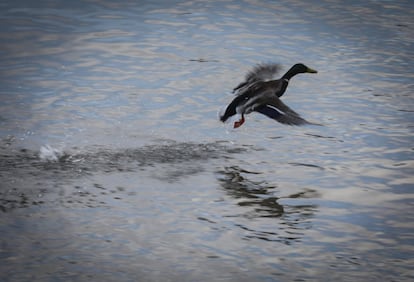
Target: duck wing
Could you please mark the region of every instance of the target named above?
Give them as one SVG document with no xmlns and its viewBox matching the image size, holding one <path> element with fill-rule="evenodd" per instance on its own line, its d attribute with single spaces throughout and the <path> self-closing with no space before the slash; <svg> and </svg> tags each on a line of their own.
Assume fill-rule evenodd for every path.
<svg viewBox="0 0 414 282">
<path fill-rule="evenodd" d="M 236 115 L 237 111 L 236 110 L 239 105 L 243 103 L 249 99 L 249 93 L 245 93 L 243 94 L 238 96 L 234 98 L 230 104 L 227 107 L 224 113 L 220 118 L 221 121 L 224 122 L 229 118 L 234 115 Z"/>
<path fill-rule="evenodd" d="M 224 122 L 230 117 L 237 114 L 238 112 L 242 113 L 246 113 L 247 109 L 249 113 L 259 106 L 265 105 L 267 100 L 270 100 L 268 96 L 266 99 L 260 98 L 268 95 L 272 95 L 272 92 L 264 86 L 265 83 L 260 81 L 255 82 L 255 83 L 247 85 L 238 91 L 237 95 L 227 107 L 224 113 L 220 118 L 221 121 Z M 257 104 L 260 100 L 262 104 Z"/>
<path fill-rule="evenodd" d="M 285 104 L 284 104 L 279 98 L 275 97 L 268 101 L 266 105 L 261 106 L 254 110 L 266 116 L 277 121 L 283 124 L 290 125 L 296 125 L 298 126 L 308 124 L 313 124 L 303 118 L 297 113 Z"/>
<path fill-rule="evenodd" d="M 242 93 L 243 88 L 247 88 L 252 84 L 259 81 L 266 81 L 275 79 L 275 75 L 279 72 L 281 68 L 279 64 L 272 63 L 268 63 L 266 64 L 260 64 L 256 66 L 250 71 L 246 74 L 245 79 L 245 81 L 240 83 L 240 84 L 233 89 L 233 93 L 235 93 L 238 95 Z"/>
</svg>

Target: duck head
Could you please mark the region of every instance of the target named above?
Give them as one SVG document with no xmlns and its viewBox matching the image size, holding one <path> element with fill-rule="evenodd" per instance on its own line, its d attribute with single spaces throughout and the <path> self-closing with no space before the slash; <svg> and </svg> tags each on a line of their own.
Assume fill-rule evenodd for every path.
<svg viewBox="0 0 414 282">
<path fill-rule="evenodd" d="M 282 78 L 290 80 L 289 79 L 292 77 L 297 74 L 302 73 L 317 73 L 317 71 L 301 63 L 300 63 L 293 65 L 289 70 Z"/>
</svg>

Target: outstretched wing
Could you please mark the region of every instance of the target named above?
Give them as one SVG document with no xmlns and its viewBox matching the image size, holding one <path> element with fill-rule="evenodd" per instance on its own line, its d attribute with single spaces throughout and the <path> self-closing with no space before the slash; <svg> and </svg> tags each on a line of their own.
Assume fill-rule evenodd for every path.
<svg viewBox="0 0 414 282">
<path fill-rule="evenodd" d="M 245 77 L 245 81 L 241 83 L 236 87 L 232 90 L 238 95 L 243 93 L 244 91 L 243 90 L 247 88 L 251 85 L 259 81 L 266 81 L 275 79 L 275 75 L 279 72 L 281 68 L 279 64 L 272 63 L 268 63 L 266 64 L 262 64 L 255 66 L 252 70 L 247 73 Z"/>
<path fill-rule="evenodd" d="M 309 122 L 303 118 L 297 113 L 285 104 L 278 98 L 273 98 L 265 105 L 260 107 L 255 110 L 256 111 L 269 117 L 270 118 L 275 120 L 283 124 L 290 125 L 297 125 L 314 124 Z"/>
</svg>

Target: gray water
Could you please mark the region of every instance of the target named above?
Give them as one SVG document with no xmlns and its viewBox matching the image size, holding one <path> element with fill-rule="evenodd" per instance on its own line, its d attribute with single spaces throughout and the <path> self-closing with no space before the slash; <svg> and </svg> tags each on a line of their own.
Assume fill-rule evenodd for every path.
<svg viewBox="0 0 414 282">
<path fill-rule="evenodd" d="M 84 1 L 1 1 L 0 6 L 0 234 L 0 281 L 412 281 L 414 277 L 414 99 L 414 3 L 410 1 L 249 1 Z M 230 90 L 241 81 L 250 67 L 261 62 L 278 62 L 287 70 L 293 63 L 302 62 L 318 70 L 318 74 L 302 74 L 293 78 L 283 100 L 306 119 L 324 126 L 285 127 L 259 114 L 248 115 L 245 125 L 235 130 L 218 122 L 218 113 L 233 97 Z"/>
</svg>

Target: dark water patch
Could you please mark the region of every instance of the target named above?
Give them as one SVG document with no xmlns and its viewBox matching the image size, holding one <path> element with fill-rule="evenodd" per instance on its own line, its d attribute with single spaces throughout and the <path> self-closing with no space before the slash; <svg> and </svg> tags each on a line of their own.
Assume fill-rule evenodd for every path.
<svg viewBox="0 0 414 282">
<path fill-rule="evenodd" d="M 312 198 L 317 198 L 321 197 L 321 194 L 317 191 L 313 189 L 311 189 L 307 188 L 303 191 L 289 195 L 282 198 L 303 198 L 307 199 Z"/>
<path fill-rule="evenodd" d="M 209 59 L 199 58 L 197 59 L 189 59 L 189 61 L 194 62 L 198 62 L 202 63 L 209 62 L 218 62 L 220 61 L 213 59 Z"/>
<path fill-rule="evenodd" d="M 273 137 L 269 137 L 269 139 L 280 139 L 284 137 L 282 136 L 271 136 Z"/>
<path fill-rule="evenodd" d="M 410 109 L 398 109 L 398 111 L 405 112 L 414 112 L 414 110 Z"/>
<path fill-rule="evenodd" d="M 179 164 L 189 162 L 200 162 L 212 159 L 229 158 L 233 154 L 243 153 L 247 151 L 247 147 L 236 147 L 220 142 L 199 144 L 195 143 L 188 143 L 168 142 L 165 144 L 159 144 L 149 145 L 138 148 L 115 149 L 95 148 L 87 148 L 85 152 L 66 152 L 59 150 L 49 148 L 48 156 L 39 152 L 24 149 L 18 150 L 3 151 L 1 154 L 0 165 L 0 169 L 6 173 L 25 168 L 28 171 L 21 171 L 30 174 L 35 170 L 44 171 L 52 171 L 56 173 L 64 172 L 65 177 L 78 176 L 77 172 L 98 172 L 133 171 L 140 167 L 152 167 L 157 165 L 170 164 Z M 74 149 L 74 151 L 79 151 L 79 149 Z M 72 175 L 73 171 L 76 175 Z"/>
<path fill-rule="evenodd" d="M 301 166 L 313 168 L 317 168 L 321 170 L 324 170 L 324 168 L 320 166 L 314 164 L 302 163 L 298 163 L 290 162 L 289 164 L 293 166 Z"/>
<path fill-rule="evenodd" d="M 338 142 L 344 142 L 344 141 L 332 136 L 326 136 L 317 134 L 305 133 L 305 135 L 312 137 L 326 139 L 331 139 Z"/>
<path fill-rule="evenodd" d="M 205 221 L 209 223 L 215 224 L 218 223 L 210 219 L 203 217 L 199 217 L 196 219 L 203 221 Z"/>
<path fill-rule="evenodd" d="M 0 179 L 2 183 L 0 193 L 0 209 L 4 212 L 19 208 L 48 203 L 59 203 L 64 206 L 102 207 L 106 205 L 106 200 L 101 200 L 112 195 L 111 199 L 120 200 L 131 195 L 135 191 L 129 191 L 119 185 L 109 190 L 106 185 L 98 184 L 84 186 L 71 184 L 85 178 L 98 174 L 125 173 L 136 173 L 138 179 L 143 171 L 148 171 L 148 175 L 160 180 L 168 182 L 178 181 L 184 177 L 195 175 L 203 171 L 206 164 L 209 160 L 230 159 L 231 155 L 246 152 L 248 147 L 231 146 L 225 142 L 203 143 L 182 143 L 164 140 L 163 144 L 154 144 L 141 147 L 114 150 L 103 148 L 88 148 L 81 151 L 77 148 L 66 152 L 48 146 L 42 147 L 39 152 L 25 149 L 15 150 L 2 150 L 0 161 Z"/>
</svg>

